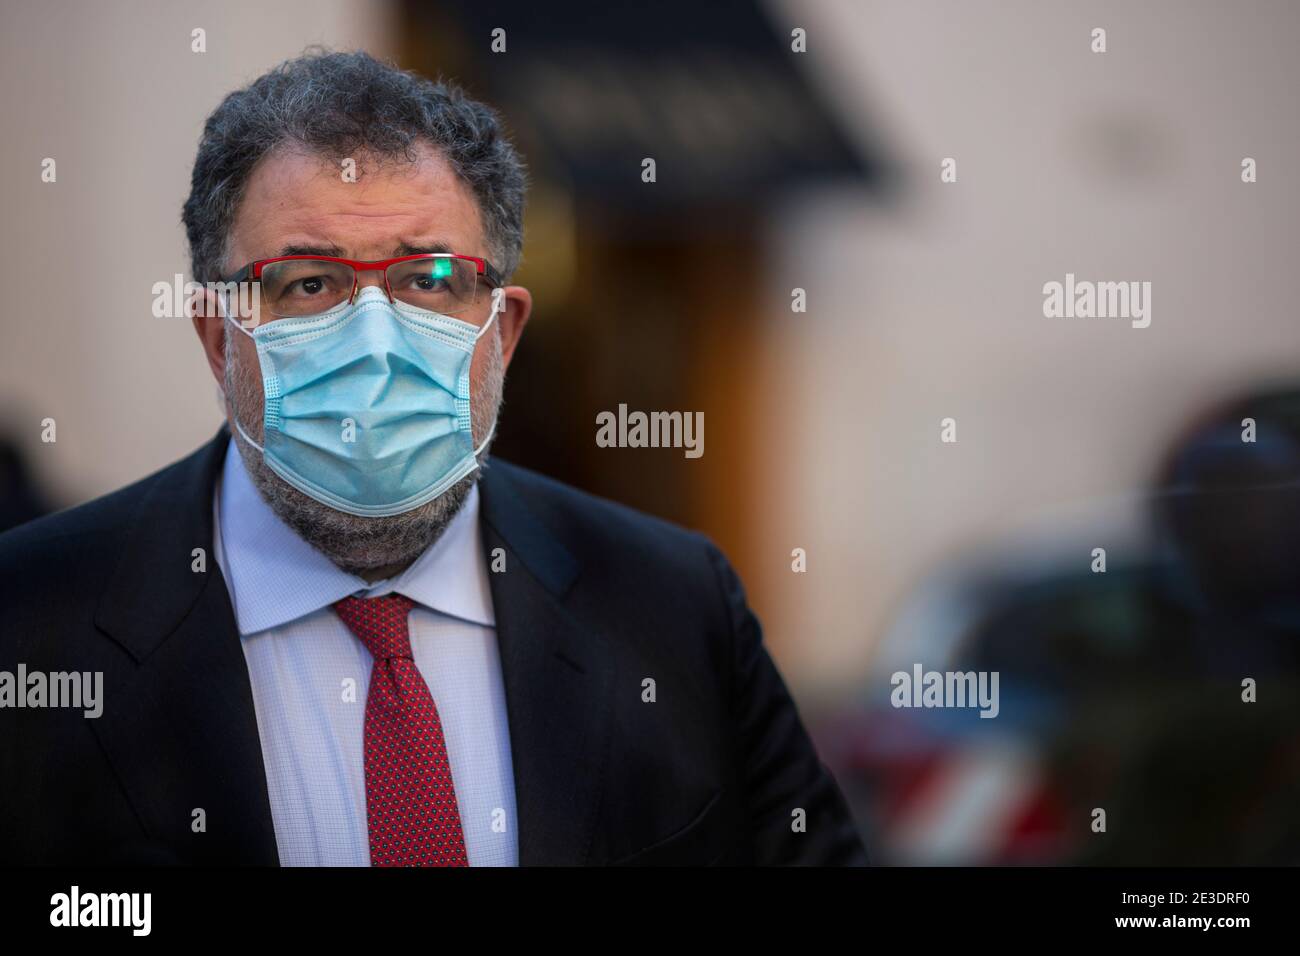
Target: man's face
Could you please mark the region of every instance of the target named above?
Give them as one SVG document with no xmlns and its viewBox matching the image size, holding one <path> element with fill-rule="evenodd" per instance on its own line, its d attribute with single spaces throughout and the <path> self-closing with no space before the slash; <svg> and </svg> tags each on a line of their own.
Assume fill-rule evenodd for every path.
<svg viewBox="0 0 1300 956">
<path fill-rule="evenodd" d="M 297 149 L 283 148 L 267 156 L 251 174 L 231 232 L 226 275 L 254 260 L 303 251 L 360 260 L 386 260 L 412 248 L 441 247 L 491 260 L 478 207 L 470 190 L 433 147 L 423 147 L 414 163 L 400 159 L 381 162 L 358 157 L 356 182 L 345 181 L 339 162 Z M 390 572 L 411 560 L 440 534 L 472 486 L 472 476 L 425 506 L 387 518 L 363 518 L 343 513 L 306 497 L 269 470 L 256 450 L 239 440 L 240 451 L 257 487 L 280 517 L 342 567 L 355 573 Z M 214 375 L 225 391 L 228 416 L 262 444 L 263 395 L 255 343 L 218 318 L 194 318 Z M 470 371 L 473 436 L 476 445 L 488 439 L 500 404 L 502 380 L 531 308 L 530 295 L 520 286 L 505 288 L 498 319 L 476 346 Z M 480 315 L 459 316 L 481 326 L 492 309 L 491 293 L 479 297 L 472 309 Z M 359 285 L 384 286 L 381 272 L 358 273 Z"/>
</svg>

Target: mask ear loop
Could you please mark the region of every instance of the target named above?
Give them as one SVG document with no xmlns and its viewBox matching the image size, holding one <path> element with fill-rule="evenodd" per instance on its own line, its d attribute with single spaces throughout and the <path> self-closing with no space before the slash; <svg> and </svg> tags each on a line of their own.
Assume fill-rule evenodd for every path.
<svg viewBox="0 0 1300 956">
<path fill-rule="evenodd" d="M 479 330 L 475 341 L 483 337 L 488 331 L 495 320 L 498 312 L 504 312 L 504 294 L 497 296 L 499 292 L 503 293 L 503 289 L 500 287 L 493 289 L 491 297 L 492 309 L 488 320 L 483 327 Z"/>
<path fill-rule="evenodd" d="M 494 294 L 492 298 L 492 309 L 489 319 L 479 331 L 476 342 L 486 334 L 495 320 L 498 312 L 503 310 L 498 307 L 498 297 Z M 488 435 L 482 443 L 474 450 L 473 455 L 477 467 L 483 467 L 478 461 L 479 455 L 484 451 L 495 435 L 497 424 L 495 419 Z"/>
<path fill-rule="evenodd" d="M 228 397 L 230 402 L 232 411 L 232 421 L 239 434 L 247 443 L 258 451 L 264 454 L 264 448 L 250 437 L 239 421 L 238 412 L 233 393 Z M 253 335 L 239 322 L 231 314 L 228 303 L 224 299 L 224 293 L 220 293 L 223 317 L 241 332 L 255 341 Z"/>
<path fill-rule="evenodd" d="M 236 414 L 233 418 L 233 422 L 240 435 L 247 443 L 258 451 L 264 454 L 264 450 L 263 446 L 254 441 L 248 434 L 240 423 Z M 234 403 L 232 398 L 232 410 L 234 407 Z"/>
</svg>

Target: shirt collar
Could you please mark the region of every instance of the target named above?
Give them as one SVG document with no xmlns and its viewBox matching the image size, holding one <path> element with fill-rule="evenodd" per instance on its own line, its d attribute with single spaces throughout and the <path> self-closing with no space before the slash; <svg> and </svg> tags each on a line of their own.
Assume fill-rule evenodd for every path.
<svg viewBox="0 0 1300 956">
<path fill-rule="evenodd" d="M 254 486 L 232 438 L 217 491 L 217 557 L 227 580 L 241 635 L 249 635 L 293 621 L 351 595 L 374 598 L 395 591 L 437 612 L 482 625 L 494 626 L 495 620 L 478 520 L 479 498 L 477 483 L 443 533 L 401 574 L 372 584 L 341 569 L 282 522 Z"/>
</svg>

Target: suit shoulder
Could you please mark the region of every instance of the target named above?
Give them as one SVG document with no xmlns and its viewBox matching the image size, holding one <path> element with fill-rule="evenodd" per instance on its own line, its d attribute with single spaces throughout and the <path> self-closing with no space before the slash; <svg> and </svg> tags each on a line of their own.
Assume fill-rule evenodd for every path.
<svg viewBox="0 0 1300 956">
<path fill-rule="evenodd" d="M 105 575 L 115 566 L 127 539 L 141 519 L 141 512 L 154 490 L 162 484 L 181 479 L 182 471 L 191 461 L 188 457 L 126 486 L 89 501 L 34 520 L 0 534 L 0 608 L 8 608 L 21 597 L 29 600 L 41 598 L 45 590 L 43 583 L 56 586 L 66 595 L 68 586 L 82 580 L 101 583 Z"/>
</svg>

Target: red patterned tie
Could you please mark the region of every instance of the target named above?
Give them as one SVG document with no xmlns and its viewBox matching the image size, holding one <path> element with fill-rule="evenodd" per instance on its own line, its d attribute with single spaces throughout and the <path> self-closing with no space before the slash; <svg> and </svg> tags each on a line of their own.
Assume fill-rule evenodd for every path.
<svg viewBox="0 0 1300 956">
<path fill-rule="evenodd" d="M 412 657 L 407 620 L 414 601 L 394 593 L 374 599 L 348 597 L 333 605 L 340 618 L 371 652 L 374 662 L 364 717 L 364 755 L 368 824 L 371 860 L 373 866 L 468 866 L 468 862 L 454 785 L 439 716 L 432 696 Z"/>
</svg>

